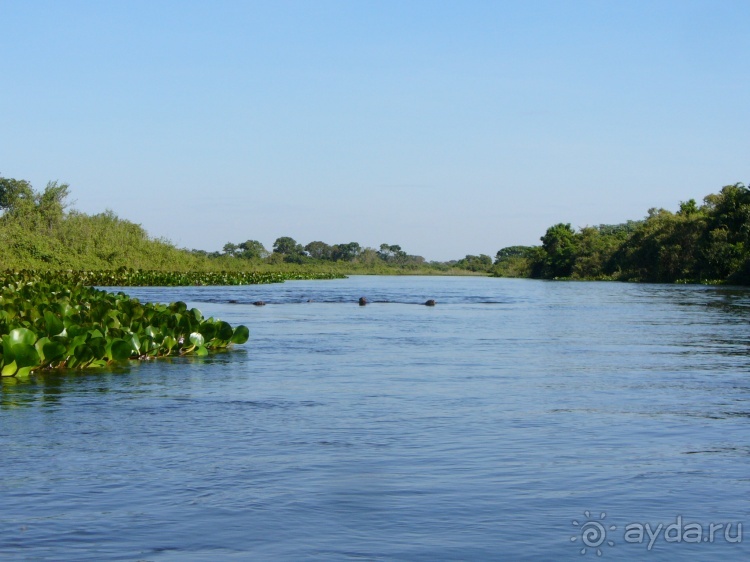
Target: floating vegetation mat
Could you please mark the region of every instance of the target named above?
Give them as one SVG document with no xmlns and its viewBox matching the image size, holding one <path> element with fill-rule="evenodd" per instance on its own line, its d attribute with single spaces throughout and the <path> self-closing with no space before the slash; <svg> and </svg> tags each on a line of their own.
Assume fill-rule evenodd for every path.
<svg viewBox="0 0 750 562">
<path fill-rule="evenodd" d="M 169 304 L 144 304 L 122 293 L 112 294 L 87 285 L 123 284 L 124 275 L 134 276 L 138 271 L 106 272 L 112 276 L 112 283 L 103 283 L 105 272 L 38 272 L 28 271 L 0 274 L 0 337 L 2 341 L 0 360 L 0 374 L 4 377 L 26 378 L 34 371 L 59 368 L 79 369 L 104 366 L 117 362 L 166 356 L 205 355 L 211 350 L 221 349 L 233 344 L 244 344 L 249 338 L 249 329 L 241 325 L 234 328 L 226 322 L 212 318 L 204 319 L 200 311 L 181 302 Z"/>
<path fill-rule="evenodd" d="M 116 270 L 92 271 L 48 271 L 42 272 L 26 271 L 20 273 L 38 278 L 51 277 L 60 282 L 76 283 L 93 286 L 199 286 L 203 285 L 208 286 L 242 285 L 279 283 L 289 280 L 316 280 L 344 278 L 342 274 L 327 272 L 229 272 L 225 271 L 217 272 L 170 272 L 127 269 L 123 268 Z"/>
</svg>

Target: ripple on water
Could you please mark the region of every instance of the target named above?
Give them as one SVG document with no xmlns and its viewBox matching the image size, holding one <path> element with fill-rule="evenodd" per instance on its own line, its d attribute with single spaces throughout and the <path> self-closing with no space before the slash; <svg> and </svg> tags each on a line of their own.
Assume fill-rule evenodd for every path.
<svg viewBox="0 0 750 562">
<path fill-rule="evenodd" d="M 5 477 L 0 482 L 0 553 L 4 559 L 63 560 L 381 559 L 552 560 L 581 558 L 571 522 L 588 510 L 603 512 L 621 530 L 628 522 L 672 523 L 677 515 L 704 523 L 747 520 L 750 366 L 747 326 L 750 292 L 744 289 L 591 283 L 559 283 L 481 278 L 357 277 L 347 280 L 244 287 L 127 288 L 142 300 L 185 301 L 209 315 L 251 327 L 251 340 L 241 349 L 208 357 L 139 363 L 95 374 L 55 374 L 26 384 L 2 382 L 0 397 L 0 444 Z M 746 559 L 749 544 L 674 545 L 662 542 L 649 553 L 643 545 L 625 545 L 620 534 L 605 557 L 658 560 Z M 413 306 L 435 298 L 437 307 Z M 264 308 L 247 304 L 259 299 L 270 304 Z M 370 303 L 360 308 L 356 301 L 364 294 Z"/>
</svg>

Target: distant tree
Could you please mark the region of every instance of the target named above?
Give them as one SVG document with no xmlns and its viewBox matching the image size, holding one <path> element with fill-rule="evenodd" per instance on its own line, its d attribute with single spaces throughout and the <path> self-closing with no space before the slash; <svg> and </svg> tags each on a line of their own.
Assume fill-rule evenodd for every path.
<svg viewBox="0 0 750 562">
<path fill-rule="evenodd" d="M 455 263 L 455 267 L 475 272 L 488 271 L 490 270 L 493 264 L 493 259 L 489 256 L 481 253 L 479 256 L 471 255 L 466 255 L 464 259 L 459 260 Z"/>
<path fill-rule="evenodd" d="M 304 263 L 308 258 L 306 253 L 302 245 L 297 243 L 292 237 L 280 237 L 275 242 L 273 248 L 273 255 L 278 255 L 282 256 L 284 262 L 293 263 Z"/>
<path fill-rule="evenodd" d="M 692 280 L 705 274 L 700 263 L 701 251 L 701 243 L 705 239 L 706 219 L 703 212 L 689 213 L 673 213 L 664 209 L 650 209 L 647 217 L 626 241 L 622 243 L 613 256 L 613 262 L 621 272 L 620 278 L 653 282 L 673 282 L 677 280 L 688 279 Z"/>
<path fill-rule="evenodd" d="M 680 203 L 680 209 L 677 213 L 684 216 L 690 216 L 696 214 L 699 210 L 695 199 L 689 199 L 688 201 L 684 201 Z"/>
<path fill-rule="evenodd" d="M 540 247 L 520 246 L 511 246 L 503 248 L 496 253 L 494 264 L 490 271 L 494 276 L 503 277 L 529 277 L 531 274 L 531 266 L 538 253 L 541 249 Z"/>
<path fill-rule="evenodd" d="M 332 257 L 335 261 L 353 261 L 360 253 L 362 249 L 359 243 L 354 242 L 343 244 L 338 244 L 333 246 Z"/>
<path fill-rule="evenodd" d="M 369 266 L 373 266 L 381 261 L 377 251 L 373 248 L 367 247 L 362 250 L 357 257 L 356 261 Z"/>
<path fill-rule="evenodd" d="M 247 241 L 240 243 L 237 247 L 238 252 L 240 257 L 250 260 L 259 260 L 266 257 L 270 254 L 265 248 L 262 243 L 256 240 L 247 240 Z"/>
<path fill-rule="evenodd" d="M 548 229 L 543 237 L 541 237 L 542 247 L 546 254 L 543 276 L 547 278 L 567 277 L 571 276 L 575 258 L 576 244 L 575 233 L 570 224 L 558 223 Z"/>
<path fill-rule="evenodd" d="M 612 236 L 604 236 L 597 227 L 588 226 L 580 229 L 576 236 L 576 247 L 571 274 L 576 278 L 597 278 L 602 277 L 605 265 L 617 248 L 618 239 Z M 614 241 L 614 246 L 610 243 Z"/>
<path fill-rule="evenodd" d="M 321 260 L 333 260 L 333 247 L 321 241 L 312 241 L 303 248 L 310 256 L 311 258 Z"/>
<path fill-rule="evenodd" d="M 33 206 L 35 193 L 30 183 L 24 180 L 18 180 L 11 178 L 0 177 L 0 209 L 7 213 L 13 213 L 18 211 L 25 207 Z"/>
<path fill-rule="evenodd" d="M 504 260 L 511 258 L 525 258 L 530 257 L 534 247 L 526 246 L 511 246 L 509 247 L 504 247 L 497 252 L 495 258 L 495 264 L 499 263 Z"/>
<path fill-rule="evenodd" d="M 49 233 L 60 224 L 64 216 L 69 188 L 68 184 L 58 184 L 58 182 L 49 182 L 42 193 L 37 193 L 27 181 L 0 177 L 0 209 L 8 219 L 12 219 L 30 229 L 43 228 Z"/>
<path fill-rule="evenodd" d="M 222 250 L 225 255 L 230 256 L 235 256 L 236 253 L 238 248 L 236 244 L 229 242 L 224 245 Z"/>
<path fill-rule="evenodd" d="M 388 262 L 403 263 L 407 257 L 407 253 L 403 251 L 400 245 L 390 245 L 385 243 L 380 245 L 380 250 L 378 253 L 382 260 Z"/>
<path fill-rule="evenodd" d="M 291 255 L 304 254 L 304 250 L 302 246 L 296 242 L 293 238 L 287 236 L 276 239 L 273 248 L 273 252 L 278 254 Z"/>
<path fill-rule="evenodd" d="M 69 184 L 60 184 L 56 181 L 48 183 L 44 191 L 40 194 L 35 194 L 35 203 L 44 225 L 50 231 L 59 224 L 63 218 L 65 210 L 67 206 L 66 200 L 69 194 Z"/>
</svg>

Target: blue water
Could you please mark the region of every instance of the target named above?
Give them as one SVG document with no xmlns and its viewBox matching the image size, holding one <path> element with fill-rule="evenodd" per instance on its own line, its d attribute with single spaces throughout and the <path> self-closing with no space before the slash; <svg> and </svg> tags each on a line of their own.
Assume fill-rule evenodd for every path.
<svg viewBox="0 0 750 562">
<path fill-rule="evenodd" d="M 580 560 L 601 558 L 607 560 L 750 560 L 750 528 L 737 535 L 737 523 L 750 524 L 750 290 L 731 288 L 432 277 L 353 277 L 349 279 L 238 287 L 132 288 L 126 291 L 144 301 L 185 301 L 209 315 L 251 327 L 251 341 L 229 352 L 201 358 L 135 362 L 131 367 L 86 374 L 47 375 L 27 384 L 3 381 L 0 402 L 0 560 Z M 679 537 L 677 522 L 701 524 L 700 544 L 666 541 L 662 532 L 650 545 L 625 541 L 625 525 L 671 525 Z M 710 524 L 732 524 L 728 542 L 722 529 L 706 541 Z M 599 524 L 606 533 L 605 541 L 582 532 Z M 365 295 L 372 304 L 359 308 L 358 297 Z M 421 305 L 427 298 L 438 301 L 434 308 Z"/>
</svg>

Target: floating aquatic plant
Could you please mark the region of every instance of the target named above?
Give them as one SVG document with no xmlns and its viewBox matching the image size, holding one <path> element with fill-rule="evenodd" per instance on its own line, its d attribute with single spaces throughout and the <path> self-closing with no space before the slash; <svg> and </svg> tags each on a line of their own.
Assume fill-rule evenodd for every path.
<svg viewBox="0 0 750 562">
<path fill-rule="evenodd" d="M 112 287 L 137 286 L 193 286 L 198 285 L 215 286 L 280 283 L 289 280 L 320 279 L 331 279 L 345 277 L 340 274 L 325 272 L 187 272 L 155 271 L 121 268 L 116 270 L 86 271 L 67 270 L 44 271 L 26 270 L 16 273 L 23 277 L 44 280 L 52 280 L 62 283 L 80 284 L 85 286 Z"/>
<path fill-rule="evenodd" d="M 0 337 L 2 344 L 0 359 L 1 376 L 27 377 L 31 372 L 43 369 L 99 367 L 121 361 L 190 354 L 205 355 L 211 350 L 221 349 L 233 344 L 244 344 L 249 338 L 249 329 L 241 325 L 235 328 L 221 320 L 203 317 L 200 311 L 179 301 L 168 305 L 143 303 L 122 293 L 113 294 L 87 286 L 80 281 L 85 275 L 75 275 L 71 272 L 51 272 L 37 273 L 29 271 L 0 275 Z"/>
</svg>

